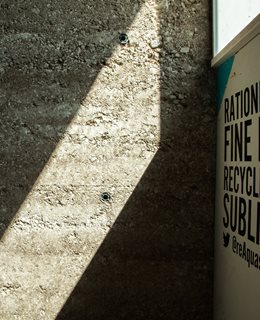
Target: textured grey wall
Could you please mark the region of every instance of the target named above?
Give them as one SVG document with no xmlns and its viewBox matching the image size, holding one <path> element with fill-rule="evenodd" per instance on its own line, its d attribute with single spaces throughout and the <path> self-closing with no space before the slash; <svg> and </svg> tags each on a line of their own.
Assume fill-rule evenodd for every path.
<svg viewBox="0 0 260 320">
<path fill-rule="evenodd" d="M 2 0 L 0 6 L 1 35 L 0 44 L 0 103 L 1 107 L 0 180 L 0 319 L 160 319 L 212 319 L 212 301 L 213 213 L 214 209 L 215 141 L 214 82 L 210 69 L 211 47 L 211 29 L 209 0 L 149 0 L 145 1 L 41 0 Z M 119 31 L 126 31 L 131 42 L 123 47 L 118 42 Z M 100 201 L 100 192 L 111 192 L 112 200 L 108 203 Z"/>
</svg>

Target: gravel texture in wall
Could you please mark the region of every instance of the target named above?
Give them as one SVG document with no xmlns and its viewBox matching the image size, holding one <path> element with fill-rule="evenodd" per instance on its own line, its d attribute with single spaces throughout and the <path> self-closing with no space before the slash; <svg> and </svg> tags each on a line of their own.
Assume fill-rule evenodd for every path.
<svg viewBox="0 0 260 320">
<path fill-rule="evenodd" d="M 85 0 L 32 0 L 12 1 L 2 0 L 0 4 L 0 177 L 0 319 L 48 320 L 98 319 L 156 320 L 161 319 L 210 320 L 212 313 L 212 258 L 215 169 L 215 135 L 214 80 L 210 69 L 211 49 L 210 6 L 207 0 L 149 0 L 145 1 Z M 126 33 L 129 40 L 126 44 L 120 44 L 119 33 Z M 109 194 L 107 199 L 101 198 L 104 192 Z"/>
</svg>

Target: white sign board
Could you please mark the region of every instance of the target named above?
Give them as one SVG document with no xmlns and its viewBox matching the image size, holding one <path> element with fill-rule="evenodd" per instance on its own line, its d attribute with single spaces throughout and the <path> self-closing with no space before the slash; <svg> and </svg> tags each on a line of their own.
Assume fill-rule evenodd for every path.
<svg viewBox="0 0 260 320">
<path fill-rule="evenodd" d="M 218 133 L 217 138 L 217 177 L 216 200 L 215 249 L 215 320 L 260 320 L 260 314 L 260 33 L 252 39 L 233 56 L 229 57 L 218 69 L 219 93 Z"/>
</svg>

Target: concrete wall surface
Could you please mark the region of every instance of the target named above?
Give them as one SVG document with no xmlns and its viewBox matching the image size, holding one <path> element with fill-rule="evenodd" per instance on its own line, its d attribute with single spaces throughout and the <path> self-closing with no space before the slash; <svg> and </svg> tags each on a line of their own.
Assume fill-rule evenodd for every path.
<svg viewBox="0 0 260 320">
<path fill-rule="evenodd" d="M 0 0 L 0 111 L 0 238 L 0 319 L 70 319 L 123 319 L 140 320 L 177 319 L 210 320 L 212 313 L 212 275 L 215 162 L 215 139 L 214 80 L 210 70 L 211 48 L 211 9 L 207 0 L 123 0 L 44 0 Z M 118 42 L 118 32 L 126 32 L 130 41 L 126 46 Z M 100 199 L 101 192 L 109 192 L 112 198 L 107 202 Z"/>
</svg>

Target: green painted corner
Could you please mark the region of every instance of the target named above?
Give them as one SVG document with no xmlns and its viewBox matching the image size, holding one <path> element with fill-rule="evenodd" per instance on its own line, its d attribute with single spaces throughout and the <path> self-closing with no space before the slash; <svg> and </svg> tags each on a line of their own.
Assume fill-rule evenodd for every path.
<svg viewBox="0 0 260 320">
<path fill-rule="evenodd" d="M 233 64 L 234 60 L 234 56 L 233 56 L 229 58 L 218 68 L 217 73 L 217 111 L 219 112 L 220 110 L 224 95 L 225 91 L 229 78 Z"/>
</svg>

